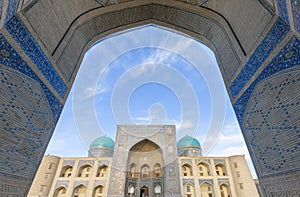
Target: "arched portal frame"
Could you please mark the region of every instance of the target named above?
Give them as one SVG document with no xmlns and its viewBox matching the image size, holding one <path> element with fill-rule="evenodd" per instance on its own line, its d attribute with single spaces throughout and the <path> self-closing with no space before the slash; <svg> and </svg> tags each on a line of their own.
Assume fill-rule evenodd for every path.
<svg viewBox="0 0 300 197">
<path fill-rule="evenodd" d="M 78 46 L 75 42 L 73 43 L 68 41 L 74 40 L 71 34 L 78 30 L 79 24 L 84 24 L 84 18 L 88 17 L 84 15 L 82 11 L 81 15 L 84 17 L 74 21 L 70 29 L 75 31 L 73 32 L 68 32 L 62 43 L 67 43 L 59 46 L 51 58 L 49 54 L 49 56 L 59 73 L 58 75 L 64 78 L 64 82 L 70 87 L 78 69 L 79 63 L 83 56 L 83 53 L 87 50 L 91 43 L 97 39 L 128 27 L 147 23 L 168 24 L 170 28 L 176 29 L 201 40 L 206 38 L 207 44 L 213 49 L 216 54 L 218 61 L 222 68 L 221 69 L 227 89 L 231 92 L 232 99 L 238 118 L 243 130 L 253 130 L 252 126 L 256 125 L 252 118 L 244 120 L 243 119 L 244 112 L 247 112 L 246 105 L 250 97 L 256 96 L 255 94 L 251 95 L 251 93 L 256 91 L 255 86 L 259 82 L 267 83 L 269 76 L 279 71 L 271 68 L 277 68 L 281 70 L 300 64 L 299 63 L 295 63 L 293 54 L 298 54 L 291 52 L 292 50 L 299 51 L 299 39 L 293 35 L 293 32 L 286 36 L 290 26 L 283 24 L 281 19 L 277 19 L 276 15 L 273 20 L 263 23 L 259 19 L 257 23 L 264 24 L 263 28 L 254 28 L 257 29 L 264 29 L 259 32 L 253 33 L 254 37 L 247 43 L 258 43 L 248 47 L 247 54 L 251 54 L 244 59 L 241 51 L 235 41 L 234 36 L 228 36 L 227 38 L 232 41 L 235 53 L 242 61 L 237 61 L 239 64 L 232 63 L 231 55 L 225 55 L 229 52 L 221 48 L 226 49 L 226 45 L 227 39 L 223 39 L 215 34 L 211 34 L 212 30 L 204 31 L 195 30 L 196 27 L 201 27 L 201 25 L 186 23 L 185 27 L 174 23 L 178 23 L 178 21 L 174 20 L 173 15 L 167 16 L 169 13 L 167 8 L 175 8 L 175 10 L 180 10 L 184 12 L 199 13 L 203 8 L 194 7 L 190 4 L 186 4 L 182 2 L 176 2 L 175 6 L 172 4 L 176 1 L 164 1 L 164 3 L 160 3 L 156 1 L 143 1 L 142 4 L 146 4 L 152 6 L 156 6 L 160 4 L 166 8 L 165 12 L 158 9 L 147 9 L 150 10 L 155 11 L 155 13 L 150 13 L 150 16 L 146 16 L 145 12 L 137 12 L 139 13 L 143 13 L 144 18 L 139 17 L 139 21 L 133 18 L 132 19 L 136 21 L 123 21 L 124 25 L 117 20 L 120 26 L 111 26 L 111 28 L 103 29 L 103 32 L 95 31 L 97 34 L 90 34 L 81 38 L 86 39 L 82 42 L 84 46 L 79 47 L 78 51 L 77 51 L 67 47 Z M 28 66 L 28 58 L 32 60 L 31 65 L 39 70 L 39 61 L 35 61 L 32 55 L 29 54 L 25 46 L 30 44 L 37 52 L 43 54 L 39 57 L 46 58 L 44 62 L 49 61 L 41 50 L 43 49 L 45 53 L 52 54 L 53 51 L 46 48 L 47 44 L 40 48 L 38 44 L 47 43 L 46 40 L 41 35 L 36 36 L 34 32 L 32 36 L 29 31 L 33 32 L 34 27 L 27 29 L 18 16 L 13 16 L 16 10 L 18 1 L 8 4 L 12 11 L 13 12 L 3 12 L 3 15 L 8 14 L 0 19 L 5 22 L 6 34 L 11 34 L 10 39 L 14 38 L 17 43 L 9 42 L 5 38 L 3 42 L 11 54 L 17 54 L 15 58 L 19 60 L 16 62 L 21 62 L 24 67 L 17 71 L 36 79 L 44 89 L 39 93 L 43 94 L 47 93 L 45 97 L 51 105 L 51 111 L 49 108 L 49 112 L 52 113 L 56 122 L 62 108 L 62 104 L 66 97 L 66 89 L 60 92 L 59 88 L 50 86 L 55 84 L 42 69 L 38 76 L 44 75 L 40 79 L 33 74 L 27 74 L 32 71 Z M 276 182 L 280 183 L 281 177 L 279 176 L 287 176 L 288 180 L 294 180 L 288 176 L 300 171 L 297 162 L 287 163 L 288 159 L 280 158 L 279 150 L 271 147 L 265 147 L 263 142 L 257 141 L 255 137 L 253 139 L 247 135 L 246 142 L 249 148 L 249 151 L 254 161 L 259 178 L 265 178 L 266 182 L 266 187 L 268 187 L 267 182 L 277 184 Z M 28 165 L 36 166 L 41 160 L 42 155 L 50 138 L 49 136 L 36 143 L 41 143 L 36 150 L 29 150 L 29 152 L 33 151 L 37 153 L 33 157 L 27 158 L 20 157 L 24 163 L 29 163 Z M 281 132 L 287 134 L 284 136 L 295 136 L 289 144 L 293 144 L 297 145 L 300 139 L 296 137 L 295 132 L 298 128 L 298 124 L 294 125 L 288 121 L 288 116 L 287 119 L 282 119 L 282 123 L 287 122 L 288 127 L 283 127 Z M 23 173 L 27 180 L 19 179 L 20 183 L 23 187 L 21 193 L 27 191 L 30 183 L 36 170 L 35 168 L 23 168 L 27 171 Z M 268 165 L 269 161 L 264 165 L 267 162 L 259 156 L 266 154 L 269 155 L 279 155 L 274 159 L 281 165 L 272 169 L 272 165 Z M 119 7 L 118 9 L 116 5 L 113 9 L 109 8 L 103 12 L 97 14 L 99 15 L 130 7 L 138 7 L 137 5 L 129 3 Z M 290 99 L 285 99 L 285 104 L 291 104 L 296 94 L 291 91 L 283 95 Z M 206 16 L 209 18 L 213 18 L 214 13 L 212 9 L 212 12 L 205 10 L 200 18 Z M 227 32 L 231 32 L 223 19 L 220 19 L 220 26 Z M 263 137 L 272 141 L 272 135 L 264 128 L 263 132 L 259 131 L 260 134 L 267 133 L 270 135 Z M 298 114 L 291 110 L 289 116 L 299 121 Z M 18 58 L 18 52 L 25 51 L 19 54 L 27 54 L 28 56 L 26 61 L 24 61 L 24 57 Z M 10 157 L 7 157 L 4 162 L 10 163 L 6 166 L 16 166 L 10 161 Z M 27 11 L 36 6 L 28 6 L 23 14 L 27 17 L 30 24 L 29 16 L 25 15 Z M 267 99 L 265 106 L 270 107 L 274 103 L 270 100 Z M 19 32 L 13 28 L 18 27 L 26 35 L 19 35 Z M 276 98 L 279 95 L 275 90 L 270 97 Z M 275 86 L 278 84 L 280 80 L 275 80 L 270 82 Z M 12 67 L 14 67 L 7 62 L 3 61 L 1 64 Z M 13 69 L 17 70 L 19 68 L 13 68 L 12 70 L 3 69 L 7 72 L 14 73 Z M 9 146 L 4 147 L 14 147 L 14 142 L 7 142 Z M 299 87 L 299 83 L 292 82 L 293 87 Z M 13 115 L 6 115 L 4 118 L 13 119 Z M 282 73 L 278 78 L 284 78 L 287 73 Z M 285 112 L 278 111 L 277 116 L 278 114 L 285 116 Z M 246 72 L 249 67 L 246 65 L 251 65 L 251 72 Z M 17 178 L 11 178 L 7 176 L 4 181 Z M 72 60 L 75 59 L 74 61 L 64 65 L 68 60 Z M 280 12 L 284 22 L 286 22 L 284 15 Z M 23 42 L 22 37 L 25 37 L 30 38 Z M 243 68 L 245 66 L 245 72 L 241 72 L 241 76 L 239 73 Z M 277 121 L 270 121 L 272 127 Z M 180 12 L 175 15 L 182 19 Z M 58 42 L 55 41 L 53 49 L 57 46 Z M 54 103 L 52 100 L 54 97 L 58 97 Z M 190 21 L 199 21 L 197 20 L 192 20 L 193 17 L 189 17 Z M 261 5 L 258 2 L 253 0 L 251 3 L 257 2 L 257 5 Z M 255 31 L 252 28 L 246 28 L 250 31 Z M 35 38 L 39 41 L 36 44 L 33 38 Z M 248 124 L 243 128 L 244 121 Z M 258 118 L 259 123 L 264 118 Z M 22 148 L 29 149 L 24 144 Z M 214 39 L 219 40 L 213 44 Z M 263 57 L 256 56 L 261 53 Z M 254 110 L 257 111 L 264 111 L 262 109 Z M 49 96 L 52 92 L 55 96 Z M 253 131 L 251 135 L 257 135 Z M 9 54 L 4 51 L 4 55 Z M 233 74 L 233 70 L 237 72 L 237 73 Z M 249 64 L 245 63 L 248 59 Z M 280 141 L 284 142 L 283 137 Z M 288 8 L 283 6 L 284 10 Z M 136 10 L 132 9 L 130 10 L 134 12 Z M 288 150 L 293 153 L 294 150 Z M 44 2 L 46 1 L 40 1 L 37 3 Z M 246 77 L 242 74 L 245 73 L 247 77 Z M 41 37 L 40 41 L 37 37 Z M 18 48 L 16 52 L 14 48 Z M 230 64 L 238 66 L 230 66 Z M 16 76 L 12 79 L 16 80 Z M 267 127 L 270 123 L 266 123 Z M 256 146 L 252 146 L 253 142 Z M 31 147 L 35 147 L 31 143 Z M 263 148 L 264 152 L 260 152 Z M 293 181 L 289 182 L 293 185 Z M 235 77 L 239 80 L 234 80 Z M 114 24 L 109 22 L 108 22 L 108 24 Z M 34 42 L 28 44 L 27 42 Z M 287 54 L 288 51 L 292 53 Z M 77 58 L 71 58 L 71 56 L 75 57 Z M 21 127 L 25 125 L 18 125 Z M 51 137 L 51 131 L 49 131 L 50 135 Z M 26 137 L 25 135 L 19 137 Z M 246 115 L 250 116 L 251 113 Z M 43 31 L 47 33 L 49 31 Z M 8 37 L 6 35 L 2 37 Z M 274 42 L 268 42 L 274 40 Z M 273 49 L 277 47 L 275 51 Z M 263 67 L 259 69 L 261 65 Z M 290 156 L 292 159 L 293 155 Z M 32 161 L 36 162 L 33 164 Z M 6 173 L 11 174 L 11 172 Z M 282 144 L 289 145 L 284 143 Z"/>
<path fill-rule="evenodd" d="M 212 176 L 211 165 L 207 163 L 202 161 L 203 162 L 199 162 L 197 165 L 198 171 L 198 176 Z"/>
<path fill-rule="evenodd" d="M 207 182 L 204 182 L 200 184 L 200 196 L 203 197 L 214 197 L 215 195 L 214 187 L 211 183 Z"/>
<path fill-rule="evenodd" d="M 62 186 L 58 188 L 57 188 L 54 193 L 54 197 L 66 197 L 66 190 L 68 190 L 64 187 Z"/>
<path fill-rule="evenodd" d="M 161 165 L 159 165 L 163 163 L 163 152 L 161 148 L 157 144 L 152 141 L 148 139 L 143 139 L 138 142 L 132 146 L 129 150 L 127 162 L 127 166 L 126 175 L 127 175 L 126 180 L 125 194 L 129 196 L 134 194 L 131 193 L 133 191 L 132 187 L 134 187 L 134 192 L 136 196 L 140 196 L 144 195 L 151 196 L 155 195 L 155 192 L 158 188 L 155 190 L 155 186 L 159 185 L 160 189 L 159 195 L 162 195 L 164 192 L 163 184 L 164 186 L 164 179 L 161 175 L 162 174 L 161 169 Z M 131 181 L 133 182 L 138 185 L 132 185 Z M 156 176 L 158 172 L 160 174 Z M 146 180 L 146 186 L 144 184 Z"/>
<path fill-rule="evenodd" d="M 70 177 L 72 175 L 73 167 L 69 165 L 67 165 L 63 167 L 60 174 L 60 177 Z"/>
<path fill-rule="evenodd" d="M 94 167 L 88 164 L 85 164 L 81 166 L 78 168 L 77 176 L 76 174 L 77 177 L 88 178 L 92 175 L 93 168 Z"/>
</svg>

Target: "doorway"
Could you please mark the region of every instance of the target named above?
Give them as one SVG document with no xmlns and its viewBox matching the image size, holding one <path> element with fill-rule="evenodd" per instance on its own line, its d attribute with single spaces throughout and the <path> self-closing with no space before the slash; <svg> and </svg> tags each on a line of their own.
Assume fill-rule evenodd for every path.
<svg viewBox="0 0 300 197">
<path fill-rule="evenodd" d="M 148 187 L 144 186 L 141 188 L 140 195 L 140 197 L 149 197 L 149 191 Z"/>
</svg>

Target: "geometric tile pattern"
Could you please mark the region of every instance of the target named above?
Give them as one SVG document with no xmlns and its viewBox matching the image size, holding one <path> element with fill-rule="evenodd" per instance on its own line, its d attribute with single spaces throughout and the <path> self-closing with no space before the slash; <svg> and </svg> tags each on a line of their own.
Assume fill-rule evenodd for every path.
<svg viewBox="0 0 300 197">
<path fill-rule="evenodd" d="M 5 18 L 5 22 L 9 21 L 16 13 L 19 1 L 20 0 L 9 0 L 8 3 L 7 14 L 6 12 Z"/>
<path fill-rule="evenodd" d="M 199 185 L 200 185 L 204 183 L 208 183 L 212 185 L 213 185 L 213 179 L 199 179 Z"/>
<path fill-rule="evenodd" d="M 74 184 L 74 188 L 80 185 L 84 185 L 86 188 L 88 186 L 89 182 L 90 181 L 75 181 Z"/>
<path fill-rule="evenodd" d="M 195 184 L 194 183 L 194 179 L 188 179 L 184 178 L 183 180 L 182 178 L 183 184 L 184 185 L 189 184 L 194 186 Z"/>
<path fill-rule="evenodd" d="M 55 186 L 55 190 L 56 189 L 60 187 L 62 187 L 67 188 L 70 181 L 68 180 L 58 180 Z"/>
<path fill-rule="evenodd" d="M 283 70 L 296 66 L 300 65 L 300 40 L 293 36 L 290 40 L 273 59 L 261 73 L 256 79 L 243 94 L 234 104 L 233 106 L 235 110 L 236 116 L 241 126 L 242 124 L 243 117 L 245 110 L 246 106 L 253 90 L 258 82 L 282 70 Z"/>
<path fill-rule="evenodd" d="M 70 166 L 74 167 L 75 161 L 73 160 L 64 160 L 63 165 L 64 166 Z"/>
<path fill-rule="evenodd" d="M 0 34 L 0 64 L 5 65 L 33 79 L 39 83 L 44 92 L 52 111 L 54 121 L 56 122 L 61 112 L 63 106 L 60 102 L 49 89 L 40 79 L 37 75 L 27 64 L 22 58 L 8 42 L 2 34 Z"/>
<path fill-rule="evenodd" d="M 22 48 L 23 50 L 37 67 L 39 70 L 49 82 L 63 99 L 67 90 L 67 86 L 64 83 L 47 57 L 44 53 L 41 48 L 36 42 L 28 30 L 17 16 L 13 16 L 5 25 L 6 28 Z"/>
<path fill-rule="evenodd" d="M 2 180 L 11 178 L 15 178 L 19 180 L 27 180 L 29 184 L 33 177 L 40 160 L 43 155 L 41 154 L 46 149 L 47 143 L 51 136 L 54 125 L 55 127 L 49 104 L 39 83 L 32 79 L 12 69 L 0 65 L 0 149 L 0 176 Z M 33 102 L 25 102 L 29 100 Z"/>
<path fill-rule="evenodd" d="M 287 25 L 291 24 L 289 22 L 288 10 L 287 7 L 286 0 L 276 0 L 278 11 L 279 16 L 283 19 L 281 20 L 285 20 L 284 21 Z"/>
<path fill-rule="evenodd" d="M 214 160 L 214 164 L 217 165 L 219 164 L 226 165 L 225 160 L 221 160 L 217 159 L 219 160 Z"/>
<path fill-rule="evenodd" d="M 256 157 L 256 163 L 259 168 L 259 176 L 273 175 L 290 171 L 291 170 L 300 170 L 299 161 L 300 163 L 300 112 L 300 99 L 298 90 L 300 89 L 300 68 L 295 70 L 293 68 L 288 71 L 281 72 L 259 82 L 254 89 L 245 112 L 243 123 L 243 130 L 245 139 L 251 145 L 253 153 Z M 286 95 L 289 95 L 288 100 Z M 296 91 L 292 94 L 290 93 Z"/>
<path fill-rule="evenodd" d="M 83 165 L 89 165 L 93 166 L 94 165 L 94 161 L 92 160 L 80 160 L 78 164 L 78 168 L 79 167 Z"/>
<path fill-rule="evenodd" d="M 219 185 L 225 184 L 226 185 L 230 186 L 230 182 L 228 178 L 219 178 L 218 181 Z"/>
<path fill-rule="evenodd" d="M 298 90 L 300 89 L 299 76 L 300 54 L 300 42 L 296 37 L 292 37 L 290 41 L 286 44 L 278 54 L 261 73 L 234 105 L 235 110 L 238 120 L 242 126 L 242 131 L 247 145 L 252 156 L 256 155 L 253 161 L 256 167 L 258 176 L 276 175 L 276 173 L 283 173 L 293 169 L 294 170 L 300 168 L 294 165 L 296 165 L 299 154 L 300 143 L 299 122 L 300 119 L 299 114 L 299 97 Z"/>
<path fill-rule="evenodd" d="M 291 1 L 292 7 L 292 8 L 294 24 L 296 31 L 298 31 L 299 34 L 300 32 L 300 4 L 299 0 L 293 0 Z"/>
<path fill-rule="evenodd" d="M 289 30 L 289 26 L 287 26 L 279 17 L 267 35 L 261 43 L 257 48 L 249 60 L 241 71 L 238 76 L 231 85 L 230 88 L 231 93 L 233 97 L 236 97 L 247 83 L 253 75 L 260 67 L 272 52 L 276 46 L 280 43 L 285 36 Z"/>
</svg>

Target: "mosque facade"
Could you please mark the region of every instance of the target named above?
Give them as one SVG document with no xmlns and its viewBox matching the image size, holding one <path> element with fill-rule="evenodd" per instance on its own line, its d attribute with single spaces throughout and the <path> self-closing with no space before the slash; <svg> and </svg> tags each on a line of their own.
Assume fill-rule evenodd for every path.
<svg viewBox="0 0 300 197">
<path fill-rule="evenodd" d="M 102 136 L 97 138 L 90 144 L 88 157 L 68 158 L 62 158 L 50 155 L 44 156 L 30 190 L 28 197 L 42 197 L 46 196 L 63 197 L 71 196 L 74 197 L 119 197 L 123 196 L 130 197 L 236 197 L 259 197 L 256 187 L 249 169 L 246 162 L 244 155 L 237 155 L 226 157 L 216 157 L 202 156 L 202 150 L 201 145 L 197 139 L 187 135 L 177 141 L 175 126 L 171 125 L 119 125 L 117 129 L 116 142 L 107 136 Z"/>
</svg>

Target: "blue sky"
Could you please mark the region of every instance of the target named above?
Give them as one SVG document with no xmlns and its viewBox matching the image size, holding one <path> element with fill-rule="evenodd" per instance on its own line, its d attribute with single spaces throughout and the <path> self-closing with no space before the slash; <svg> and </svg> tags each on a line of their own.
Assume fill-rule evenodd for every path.
<svg viewBox="0 0 300 197">
<path fill-rule="evenodd" d="M 176 32 L 156 26 L 149 25 L 110 36 L 99 41 L 86 53 L 81 66 L 46 153 L 66 157 L 86 156 L 89 144 L 94 139 L 105 134 L 115 140 L 117 124 L 176 124 L 177 140 L 187 134 L 198 139 L 202 146 L 204 155 L 211 156 L 227 156 L 244 153 L 253 175 L 256 176 L 247 150 L 230 102 L 216 61 L 212 52 L 200 42 Z"/>
</svg>

